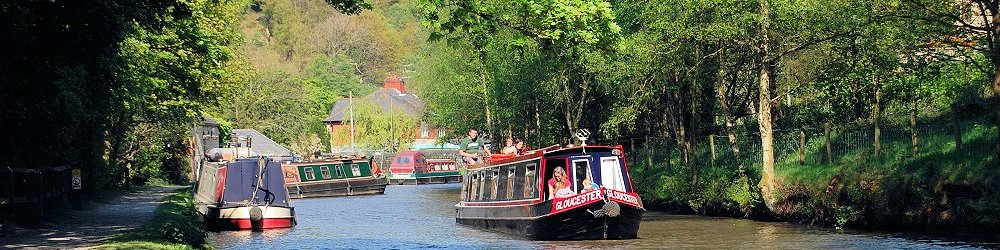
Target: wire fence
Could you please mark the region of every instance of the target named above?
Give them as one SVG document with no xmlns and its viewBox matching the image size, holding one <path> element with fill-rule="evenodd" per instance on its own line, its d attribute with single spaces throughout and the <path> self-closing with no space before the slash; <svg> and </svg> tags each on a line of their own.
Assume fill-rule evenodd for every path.
<svg viewBox="0 0 1000 250">
<path fill-rule="evenodd" d="M 776 166 L 818 165 L 836 166 L 847 163 L 879 163 L 908 158 L 914 158 L 923 154 L 940 154 L 944 152 L 956 152 L 960 154 L 971 155 L 996 154 L 1000 133 L 995 126 L 978 123 L 962 123 L 956 130 L 956 125 L 919 125 L 912 128 L 908 126 L 882 126 L 877 133 L 874 127 L 868 129 L 854 128 L 808 128 L 775 130 L 773 147 Z M 683 151 L 675 138 L 645 137 L 643 138 L 632 138 L 622 142 L 628 152 L 631 164 L 635 165 L 675 167 L 681 165 L 684 161 Z M 735 167 L 737 157 L 728 137 L 723 134 L 690 138 L 691 150 L 687 157 L 692 166 Z M 736 138 L 740 159 L 745 167 L 759 166 L 763 160 L 759 133 L 739 133 Z"/>
</svg>

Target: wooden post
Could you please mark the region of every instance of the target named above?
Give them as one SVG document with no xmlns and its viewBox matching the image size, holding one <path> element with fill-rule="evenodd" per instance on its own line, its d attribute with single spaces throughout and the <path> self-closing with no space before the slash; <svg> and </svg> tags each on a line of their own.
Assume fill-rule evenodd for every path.
<svg viewBox="0 0 1000 250">
<path fill-rule="evenodd" d="M 952 104 L 954 105 L 951 105 L 952 120 L 954 129 L 954 135 L 956 144 L 956 150 L 962 150 L 963 148 L 962 137 L 962 131 L 960 125 L 958 114 L 958 109 L 957 105 Z"/>
<path fill-rule="evenodd" d="M 800 141 L 799 143 L 798 154 L 800 166 L 805 164 L 805 160 L 806 140 L 806 135 L 804 131 L 804 129 L 800 129 Z"/>
<path fill-rule="evenodd" d="M 830 134 L 831 132 L 831 124 L 827 121 L 824 125 L 824 130 L 826 149 L 826 154 L 828 162 L 829 165 L 833 165 L 832 160 L 832 151 Z"/>
<path fill-rule="evenodd" d="M 716 149 L 713 135 L 709 135 L 709 141 L 711 153 L 711 165 L 714 167 L 716 164 L 716 160 L 717 158 L 715 149 Z"/>
</svg>

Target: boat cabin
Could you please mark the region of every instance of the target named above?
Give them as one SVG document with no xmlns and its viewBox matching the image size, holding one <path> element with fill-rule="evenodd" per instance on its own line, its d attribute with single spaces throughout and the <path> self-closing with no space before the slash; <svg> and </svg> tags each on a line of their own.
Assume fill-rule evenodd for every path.
<svg viewBox="0 0 1000 250">
<path fill-rule="evenodd" d="M 427 168 L 427 160 L 422 152 L 414 150 L 412 151 L 405 151 L 397 153 L 393 158 L 390 165 L 390 172 L 393 174 L 408 174 L 426 172 Z"/>
<path fill-rule="evenodd" d="M 489 165 L 483 166 L 469 171 L 465 178 L 468 183 L 463 191 L 464 200 L 472 202 L 527 200 L 538 200 L 547 199 L 554 196 L 554 190 L 549 190 L 548 182 L 552 177 L 557 168 L 561 168 L 566 174 L 570 190 L 578 194 L 588 190 L 596 184 L 596 186 L 623 192 L 634 192 L 627 170 L 621 149 L 606 147 L 587 147 L 585 151 L 581 148 L 561 149 L 544 153 L 540 151 L 521 157 L 501 159 L 492 159 Z"/>
</svg>

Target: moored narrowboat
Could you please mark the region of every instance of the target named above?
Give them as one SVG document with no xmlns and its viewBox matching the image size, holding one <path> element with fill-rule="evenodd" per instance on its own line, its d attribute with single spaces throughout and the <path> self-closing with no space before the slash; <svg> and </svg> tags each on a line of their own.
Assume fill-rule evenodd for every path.
<svg viewBox="0 0 1000 250">
<path fill-rule="evenodd" d="M 232 161 L 218 162 L 203 162 L 197 184 L 196 202 L 198 211 L 204 216 L 206 227 L 212 230 L 255 230 L 291 227 L 295 225 L 294 210 L 289 203 L 282 176 L 280 163 L 263 156 L 258 157 L 240 158 Z"/>
<path fill-rule="evenodd" d="M 290 198 L 327 197 L 357 195 L 384 194 L 387 180 L 378 167 L 374 167 L 369 159 L 364 156 L 342 156 L 344 157 L 329 158 L 307 162 L 289 162 L 282 165 L 285 181 L 285 185 Z"/>
<path fill-rule="evenodd" d="M 415 150 L 398 152 L 391 161 L 389 171 L 390 171 L 389 178 L 391 184 L 430 184 L 457 183 L 462 181 L 460 170 L 461 166 L 456 162 L 455 157 L 445 157 L 449 152 L 427 152 L 437 157 L 430 157 L 422 151 Z M 457 155 L 453 150 L 451 154 Z"/>
<path fill-rule="evenodd" d="M 641 200 L 633 188 L 627 169 L 626 159 L 621 146 L 579 146 L 564 148 L 553 146 L 510 158 L 495 158 L 488 162 L 470 167 L 463 182 L 461 202 L 456 205 L 458 223 L 489 230 L 513 234 L 536 240 L 583 240 L 606 239 L 636 239 L 641 217 L 645 210 Z"/>
</svg>

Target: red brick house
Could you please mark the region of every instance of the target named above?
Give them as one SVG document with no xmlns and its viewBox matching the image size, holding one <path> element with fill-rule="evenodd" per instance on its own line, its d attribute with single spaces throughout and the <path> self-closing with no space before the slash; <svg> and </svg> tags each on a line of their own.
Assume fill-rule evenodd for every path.
<svg viewBox="0 0 1000 250">
<path fill-rule="evenodd" d="M 401 112 L 405 115 L 418 119 L 422 117 L 426 104 L 414 94 L 406 92 L 404 79 L 396 74 L 391 74 L 384 81 L 384 87 L 366 96 L 354 99 L 363 98 L 378 106 L 387 113 L 394 112 Z M 322 121 L 326 124 L 331 144 L 331 152 L 338 148 L 350 148 L 351 144 L 350 131 L 350 108 L 351 98 L 341 98 L 332 107 L 328 116 Z M 434 128 L 422 120 L 418 128 L 403 129 L 399 132 L 401 138 L 415 138 L 413 145 L 433 144 L 439 136 L 443 136 L 442 129 Z M 356 129 L 355 133 L 361 133 Z"/>
</svg>

